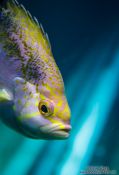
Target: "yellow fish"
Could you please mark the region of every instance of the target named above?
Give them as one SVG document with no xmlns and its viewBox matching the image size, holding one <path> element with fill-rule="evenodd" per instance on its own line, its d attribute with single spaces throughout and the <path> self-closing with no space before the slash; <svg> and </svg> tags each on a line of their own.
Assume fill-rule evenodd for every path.
<svg viewBox="0 0 119 175">
<path fill-rule="evenodd" d="M 32 18 L 29 12 L 25 10 L 24 6 L 19 4 L 16 0 L 2 0 L 0 3 L 0 99 L 1 103 L 10 101 L 14 105 L 13 109 L 15 113 L 14 122 L 17 125 L 14 127 L 5 119 L 2 120 L 14 129 L 27 136 L 32 138 L 39 139 L 63 139 L 68 138 L 71 129 L 70 120 L 70 111 L 68 103 L 65 94 L 64 89 L 64 85 L 62 77 L 53 57 L 50 45 L 47 34 L 44 31 L 42 27 L 38 22 L 36 18 Z"/>
</svg>

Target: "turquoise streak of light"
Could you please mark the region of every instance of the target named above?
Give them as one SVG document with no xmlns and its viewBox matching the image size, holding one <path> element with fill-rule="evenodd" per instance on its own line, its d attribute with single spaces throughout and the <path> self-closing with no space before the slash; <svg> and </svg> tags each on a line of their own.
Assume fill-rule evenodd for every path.
<svg viewBox="0 0 119 175">
<path fill-rule="evenodd" d="M 86 54 L 87 58 L 88 58 L 86 64 L 84 61 L 83 65 L 78 64 L 80 65 L 77 66 L 80 68 L 76 69 L 75 73 L 71 76 L 70 77 L 67 81 L 67 85 L 68 87 L 67 92 L 68 97 L 70 97 L 68 101 L 69 101 L 71 107 L 71 111 L 73 115 L 71 118 L 72 124 L 72 126 L 76 128 L 76 127 L 75 123 L 79 121 L 80 119 L 79 115 L 79 111 L 83 110 L 86 103 L 90 97 L 95 83 L 96 83 L 98 79 L 98 75 L 99 75 L 103 65 L 106 59 L 108 59 L 110 53 L 110 49 L 111 51 L 114 44 L 114 38 L 118 37 L 117 36 L 117 31 L 113 32 L 108 42 L 108 45 L 106 42 L 104 48 L 102 48 L 102 42 L 99 44 L 98 49 L 99 55 L 97 52 L 97 44 L 90 53 Z M 94 58 L 96 58 L 96 62 L 94 66 L 92 66 L 93 61 L 94 62 Z M 85 76 L 87 81 L 84 80 L 85 84 L 82 83 L 83 79 L 85 79 Z M 93 67 L 91 72 L 90 68 Z M 74 75 L 74 74 L 76 75 L 76 79 Z M 93 59 L 91 62 L 92 57 Z M 77 109 L 75 107 L 76 105 Z M 89 73 L 87 74 L 88 71 Z M 80 101 L 79 99 L 80 97 Z M 88 70 L 89 68 L 89 71 Z M 72 98 L 73 97 L 75 98 Z"/>
<path fill-rule="evenodd" d="M 62 150 L 67 141 L 51 141 L 50 144 L 49 142 L 43 158 L 41 162 L 39 157 L 39 163 L 38 161 L 37 167 L 38 168 L 34 169 L 34 175 L 44 175 L 42 174 L 48 175 L 52 174 L 52 172 L 55 168 L 55 166 L 60 156 L 61 154 L 62 156 Z M 46 165 L 46 164 L 48 164 L 47 168 Z"/>
<path fill-rule="evenodd" d="M 9 175 L 9 173 L 13 174 L 14 175 L 23 175 L 27 174 L 28 170 L 29 172 L 29 167 L 31 167 L 39 152 L 42 151 L 42 147 L 43 148 L 45 143 L 47 142 L 45 141 L 41 141 L 43 140 L 38 141 L 27 139 L 26 138 L 20 147 L 19 150 L 18 149 L 15 155 L 14 155 L 9 163 L 6 167 L 6 169 L 3 173 L 3 175 Z"/>
<path fill-rule="evenodd" d="M 72 175 L 78 175 L 80 171 L 84 169 L 87 165 L 90 160 L 92 154 L 96 144 L 101 134 L 101 132 L 107 119 L 108 115 L 113 104 L 113 102 L 117 93 L 117 87 L 119 76 L 119 53 L 117 53 L 111 66 L 105 70 L 103 72 L 98 82 L 98 84 L 87 107 L 87 109 L 83 117 L 84 119 L 82 126 L 77 132 L 75 135 L 75 138 L 73 142 L 72 146 L 70 146 L 71 150 L 69 153 L 68 157 L 62 163 L 59 167 L 57 173 L 57 174 L 62 175 L 67 175 L 65 174 Z"/>
</svg>

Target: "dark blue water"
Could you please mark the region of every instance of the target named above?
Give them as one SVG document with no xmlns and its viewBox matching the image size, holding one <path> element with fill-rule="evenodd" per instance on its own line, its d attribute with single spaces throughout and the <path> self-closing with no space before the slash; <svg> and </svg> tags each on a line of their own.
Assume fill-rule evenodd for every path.
<svg viewBox="0 0 119 175">
<path fill-rule="evenodd" d="M 0 124 L 0 175 L 78 175 L 87 169 L 95 171 L 97 169 L 100 173 L 102 168 L 110 174 L 119 173 L 119 129 L 118 125 L 119 121 L 119 3 L 116 1 L 101 1 L 87 0 L 83 1 L 74 0 L 56 1 L 52 0 L 36 1 L 21 0 L 25 7 L 30 11 L 32 15 L 36 16 L 43 25 L 49 36 L 51 43 L 54 56 L 63 76 L 68 100 L 72 113 L 71 121 L 73 129 L 70 138 L 65 141 L 39 141 L 28 139 L 16 133 L 1 123 Z M 8 113 L 6 109 L 6 114 Z"/>
</svg>

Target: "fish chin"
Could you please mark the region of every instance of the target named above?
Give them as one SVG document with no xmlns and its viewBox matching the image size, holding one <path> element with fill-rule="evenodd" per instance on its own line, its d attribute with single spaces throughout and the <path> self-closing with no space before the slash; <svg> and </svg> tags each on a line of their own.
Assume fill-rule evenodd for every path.
<svg viewBox="0 0 119 175">
<path fill-rule="evenodd" d="M 59 130 L 60 131 L 56 131 L 53 133 L 51 134 L 57 138 L 65 139 L 69 137 L 69 133 L 65 131 Z"/>
</svg>

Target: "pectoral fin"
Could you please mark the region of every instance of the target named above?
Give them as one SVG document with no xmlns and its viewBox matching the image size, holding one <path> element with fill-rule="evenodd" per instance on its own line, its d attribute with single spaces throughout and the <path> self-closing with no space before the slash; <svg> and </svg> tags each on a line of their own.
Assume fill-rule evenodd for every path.
<svg viewBox="0 0 119 175">
<path fill-rule="evenodd" d="M 0 89 L 0 102 L 9 101 L 13 100 L 12 99 L 11 94 L 5 89 Z"/>
</svg>

